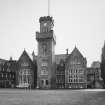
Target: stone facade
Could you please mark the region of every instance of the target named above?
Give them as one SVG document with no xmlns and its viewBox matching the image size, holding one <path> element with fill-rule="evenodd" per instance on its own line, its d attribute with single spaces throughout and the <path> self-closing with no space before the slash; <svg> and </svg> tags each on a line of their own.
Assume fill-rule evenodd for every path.
<svg viewBox="0 0 105 105">
<path fill-rule="evenodd" d="M 100 64 L 101 71 L 101 75 L 103 79 L 104 87 L 105 89 L 105 42 L 104 40 L 104 44 L 102 48 L 101 61 L 101 66 Z"/>
<path fill-rule="evenodd" d="M 42 17 L 39 19 L 40 25 L 40 32 L 36 32 L 36 38 L 38 42 L 38 51 L 37 64 L 38 68 L 37 75 L 37 84 L 38 88 L 45 88 L 43 89 L 55 88 L 55 83 L 56 85 L 55 80 L 55 54 L 54 52 L 55 48 L 54 48 L 56 43 L 54 33 L 52 27 L 53 29 L 53 21 L 52 17 L 48 16 L 46 17 Z"/>
<path fill-rule="evenodd" d="M 56 72 L 56 88 L 65 88 L 65 64 L 64 60 L 61 59 L 59 64 L 57 65 Z"/>
<path fill-rule="evenodd" d="M 38 88 L 42 89 L 67 88 L 75 89 L 86 88 L 103 88 L 101 87 L 100 87 L 102 82 L 101 73 L 101 71 L 99 65 L 100 65 L 99 62 L 94 62 L 90 68 L 87 68 L 87 62 L 85 57 L 83 57 L 83 56 L 77 48 L 76 46 L 70 55 L 68 52 L 68 48 L 66 54 L 61 54 L 55 55 L 55 47 L 56 41 L 53 30 L 54 22 L 53 18 L 49 16 L 44 16 L 46 17 L 40 17 L 39 21 L 40 25 L 40 31 L 38 32 L 36 32 L 36 39 L 38 43 L 38 54 L 36 57 L 33 51 L 32 56 L 29 56 L 25 50 L 23 52 L 19 59 L 20 60 L 15 61 L 11 59 L 12 60 L 4 60 L 0 59 L 0 87 L 3 88 L 14 88 L 12 87 L 21 88 Z M 105 53 L 103 53 L 101 58 L 105 57 Z M 104 52 L 105 50 L 105 44 L 103 50 Z M 103 59 L 104 60 L 105 62 L 105 59 Z"/>
<path fill-rule="evenodd" d="M 34 66 L 32 61 L 25 50 L 24 50 L 22 54 L 17 62 L 18 68 L 16 76 L 17 78 L 17 82 L 16 80 L 17 83 L 16 84 L 18 88 L 34 88 L 34 77 L 35 79 L 34 75 L 35 69 L 34 71 Z"/>
<path fill-rule="evenodd" d="M 6 60 L 0 63 L 0 88 L 15 88 L 16 84 L 16 74 L 17 66 L 16 61 L 15 61 L 11 59 L 11 60 L 8 61 Z"/>
<path fill-rule="evenodd" d="M 101 77 L 101 75 L 100 62 L 98 61 L 96 61 L 92 63 L 91 67 L 88 67 L 87 70 L 87 88 L 103 88 L 103 81 Z"/>
<path fill-rule="evenodd" d="M 76 47 L 75 47 L 71 54 L 69 55 L 68 55 L 65 66 L 65 88 L 87 88 L 86 73 L 86 63 L 87 65 L 86 57 L 85 59 Z"/>
</svg>

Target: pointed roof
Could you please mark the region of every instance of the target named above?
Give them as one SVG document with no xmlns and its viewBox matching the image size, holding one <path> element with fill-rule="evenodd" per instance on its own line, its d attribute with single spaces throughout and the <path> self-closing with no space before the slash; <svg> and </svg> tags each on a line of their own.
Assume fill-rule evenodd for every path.
<svg viewBox="0 0 105 105">
<path fill-rule="evenodd" d="M 21 61 L 25 61 L 23 60 L 27 61 L 25 60 L 32 62 L 32 61 L 25 49 L 24 50 L 19 59 L 18 62 Z"/>
<path fill-rule="evenodd" d="M 79 56 L 85 58 L 83 56 L 76 46 L 75 47 L 71 53 L 71 56 Z"/>
<path fill-rule="evenodd" d="M 37 55 L 36 57 L 34 50 L 31 55 L 32 56 L 32 60 L 33 62 L 37 62 Z"/>
<path fill-rule="evenodd" d="M 78 57 L 81 59 L 81 58 L 86 60 L 87 59 L 83 57 L 83 56 L 76 46 L 75 47 L 71 53 L 71 55 L 70 53 L 66 60 L 66 64 L 69 60 L 70 59 L 77 56 Z"/>
</svg>

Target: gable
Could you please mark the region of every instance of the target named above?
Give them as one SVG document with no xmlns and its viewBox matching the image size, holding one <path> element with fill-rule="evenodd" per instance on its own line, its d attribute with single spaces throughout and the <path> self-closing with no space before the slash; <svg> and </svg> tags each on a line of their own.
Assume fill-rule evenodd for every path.
<svg viewBox="0 0 105 105">
<path fill-rule="evenodd" d="M 75 47 L 71 54 L 71 57 L 76 58 L 74 57 L 81 59 L 82 58 L 83 59 L 84 58 L 80 51 Z"/>
<path fill-rule="evenodd" d="M 18 61 L 19 66 L 20 65 L 24 65 L 29 66 L 30 65 L 31 66 L 32 65 L 32 61 L 25 50 L 24 50 Z"/>
<path fill-rule="evenodd" d="M 83 57 L 83 56 L 77 48 L 75 47 L 74 49 L 68 57 L 66 61 L 66 65 L 70 66 L 68 65 L 72 64 L 79 64 L 86 65 L 86 58 Z"/>
</svg>

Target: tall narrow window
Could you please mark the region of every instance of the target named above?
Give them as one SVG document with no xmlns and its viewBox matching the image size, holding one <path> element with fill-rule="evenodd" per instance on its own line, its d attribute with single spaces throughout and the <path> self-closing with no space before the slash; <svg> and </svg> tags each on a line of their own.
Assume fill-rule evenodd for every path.
<svg viewBox="0 0 105 105">
<path fill-rule="evenodd" d="M 41 80 L 41 84 L 43 85 L 44 84 L 44 80 Z"/>
<path fill-rule="evenodd" d="M 48 80 L 46 80 L 46 85 L 48 85 Z"/>
</svg>

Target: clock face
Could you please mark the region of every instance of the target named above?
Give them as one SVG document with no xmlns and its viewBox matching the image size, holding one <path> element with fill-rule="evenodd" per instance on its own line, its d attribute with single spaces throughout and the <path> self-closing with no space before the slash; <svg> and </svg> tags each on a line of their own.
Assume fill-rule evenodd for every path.
<svg viewBox="0 0 105 105">
<path fill-rule="evenodd" d="M 47 23 L 44 23 L 44 26 L 47 26 Z"/>
</svg>

